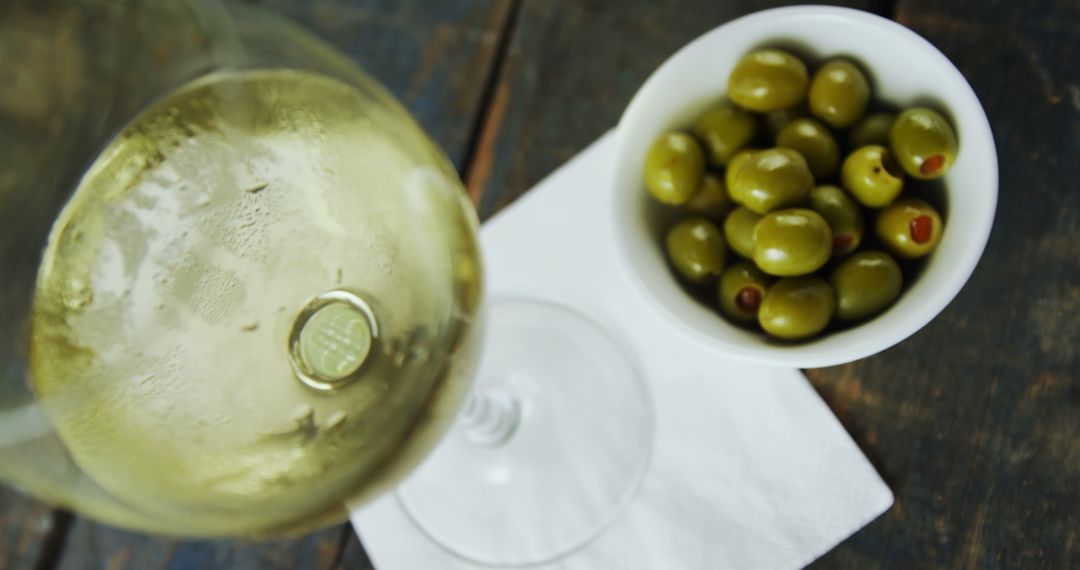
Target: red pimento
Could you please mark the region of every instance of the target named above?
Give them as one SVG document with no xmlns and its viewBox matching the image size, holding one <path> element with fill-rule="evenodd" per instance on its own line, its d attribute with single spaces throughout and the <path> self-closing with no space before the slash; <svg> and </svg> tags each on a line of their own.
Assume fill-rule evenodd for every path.
<svg viewBox="0 0 1080 570">
<path fill-rule="evenodd" d="M 912 219 L 909 224 L 909 231 L 912 239 L 915 243 L 922 244 L 929 242 L 932 236 L 933 226 L 933 222 L 930 216 L 926 215 L 921 215 Z"/>
<path fill-rule="evenodd" d="M 736 305 L 742 310 L 748 313 L 756 313 L 760 305 L 762 296 L 760 290 L 754 287 L 747 286 L 740 290 L 736 296 Z"/>
<path fill-rule="evenodd" d="M 921 174 L 925 176 L 929 176 L 939 171 L 944 165 L 945 161 L 945 157 L 941 155 L 934 155 L 923 161 L 919 168 Z"/>
<path fill-rule="evenodd" d="M 854 237 L 850 235 L 838 234 L 840 235 L 834 235 L 833 240 L 833 253 L 835 254 L 847 250 L 854 240 Z"/>
</svg>

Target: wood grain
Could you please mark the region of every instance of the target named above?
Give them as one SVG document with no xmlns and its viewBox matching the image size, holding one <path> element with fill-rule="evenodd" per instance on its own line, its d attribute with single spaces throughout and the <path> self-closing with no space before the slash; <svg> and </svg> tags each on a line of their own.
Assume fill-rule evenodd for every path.
<svg viewBox="0 0 1080 570">
<path fill-rule="evenodd" d="M 374 568 L 363 547 L 359 541 L 356 534 L 350 526 L 344 541 L 344 546 L 339 563 L 334 570 L 370 570 Z"/>
<path fill-rule="evenodd" d="M 633 93 L 656 67 L 679 48 L 701 34 L 733 18 L 761 9 L 795 3 L 748 0 L 719 2 L 703 0 L 660 3 L 644 0 L 609 2 L 599 0 L 524 0 L 509 48 L 479 140 L 476 166 L 466 178 L 482 220 L 499 210 L 606 131 L 614 127 Z M 876 2 L 852 0 L 841 4 L 869 9 L 878 7 Z"/>
<path fill-rule="evenodd" d="M 50 507 L 9 490 L 0 487 L 0 568 L 7 570 L 27 570 L 36 569 L 48 549 L 55 546 L 49 539 L 56 527 L 56 516 Z"/>
<path fill-rule="evenodd" d="M 959 297 L 928 327 L 892 350 L 847 366 L 809 372 L 814 383 L 893 488 L 898 502 L 886 515 L 818 562 L 820 568 L 1080 568 L 1080 366 L 1076 340 L 1080 335 L 1080 194 L 1076 190 L 1080 144 L 1080 69 L 1075 65 L 1080 38 L 1080 4 L 1062 1 L 1031 3 L 940 3 L 921 0 L 901 0 L 896 17 L 938 46 L 968 78 L 987 112 L 996 138 L 1001 178 L 996 223 L 982 261 Z"/>
<path fill-rule="evenodd" d="M 90 150 L 106 136 L 102 110 L 108 109 L 113 97 L 111 86 L 93 80 L 100 71 L 115 68 L 125 11 L 122 6 L 102 3 L 85 5 L 53 0 L 7 0 L 0 9 L 0 154 L 0 229 L 0 410 L 7 411 L 30 403 L 34 397 L 26 384 L 27 321 L 39 256 L 55 215 L 90 157 Z M 46 568 L 55 557 L 70 517 L 12 490 L 0 486 L 0 568 L 8 570 Z M 34 440 L 0 448 L 0 476 L 14 477 L 13 464 L 27 457 L 40 458 L 41 447 Z M 44 479 L 67 466 L 50 465 L 55 472 L 41 474 Z M 36 481 L 19 479 L 21 485 L 32 485 Z"/>
<path fill-rule="evenodd" d="M 460 170 L 469 151 L 484 89 L 491 72 L 497 46 L 513 5 L 510 0 L 442 0 L 438 2 L 359 0 L 263 0 L 262 4 L 279 11 L 317 32 L 320 37 L 350 57 L 377 78 L 399 98 Z"/>
<path fill-rule="evenodd" d="M 1075 63 L 1080 42 L 1080 4 L 1062 0 L 1036 3 L 898 0 L 895 17 L 935 43 L 965 74 L 986 108 L 997 140 L 1001 178 L 998 216 L 984 258 L 960 296 L 929 326 L 891 350 L 846 366 L 807 371 L 813 383 L 896 493 L 897 503 L 887 514 L 816 562 L 813 568 L 1079 568 L 1080 560 L 1080 365 L 1076 340 L 1080 335 L 1080 168 L 1080 74 Z M 664 58 L 697 35 L 738 15 L 780 4 L 762 1 L 604 2 L 600 0 L 522 0 L 515 15 L 510 1 L 430 3 L 365 0 L 266 0 L 267 4 L 301 20 L 385 81 L 461 167 L 483 218 L 508 204 L 614 124 L 635 89 Z M 255 545 L 233 542 L 177 542 L 129 534 L 77 519 L 72 528 L 59 568 L 327 568 L 368 570 L 372 567 L 352 529 L 341 526 L 297 540 Z M 32 568 L 47 530 L 35 530 L 33 513 L 48 513 L 31 501 L 0 492 L 0 568 Z M 511 33 L 502 66 L 492 70 L 501 33 Z M 876 11 L 890 10 L 891 1 L 850 3 Z"/>
<path fill-rule="evenodd" d="M 263 570 L 332 569 L 337 562 L 345 526 L 340 526 L 313 533 L 298 539 L 252 543 L 241 541 L 177 541 L 118 530 L 83 519 L 77 519 L 70 532 L 57 568 L 61 570 L 204 570 L 217 568 L 235 570 Z"/>
</svg>

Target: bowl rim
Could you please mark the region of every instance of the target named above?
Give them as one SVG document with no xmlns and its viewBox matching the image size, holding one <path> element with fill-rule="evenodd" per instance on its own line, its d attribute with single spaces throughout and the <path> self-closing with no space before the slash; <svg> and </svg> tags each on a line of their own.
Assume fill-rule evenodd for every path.
<svg viewBox="0 0 1080 570">
<path fill-rule="evenodd" d="M 895 36 L 911 46 L 916 58 L 925 58 L 955 80 L 961 91 L 957 97 L 975 104 L 967 125 L 974 133 L 988 161 L 982 166 L 989 170 L 988 187 L 980 190 L 986 198 L 977 202 L 983 206 L 974 210 L 973 221 L 978 222 L 963 230 L 972 234 L 971 245 L 957 254 L 950 264 L 951 273 L 919 309 L 895 318 L 896 324 L 880 335 L 860 335 L 854 342 L 841 346 L 827 344 L 828 334 L 803 344 L 770 344 L 766 342 L 748 346 L 715 337 L 681 319 L 658 299 L 635 266 L 632 252 L 624 235 L 633 231 L 623 210 L 629 209 L 627 193 L 615 188 L 613 209 L 615 220 L 614 227 L 620 266 L 628 272 L 634 289 L 681 332 L 703 348 L 742 360 L 804 368 L 825 367 L 854 361 L 888 349 L 920 330 L 938 315 L 958 294 L 973 273 L 988 242 L 996 210 L 999 187 L 999 175 L 996 145 L 986 112 L 970 84 L 956 66 L 934 45 L 912 30 L 895 21 L 857 9 L 829 6 L 798 5 L 758 11 L 729 21 L 704 33 L 679 49 L 654 70 L 630 100 L 617 125 L 615 147 L 611 168 L 618 170 L 632 143 L 632 127 L 649 110 L 645 101 L 658 86 L 667 82 L 667 77 L 682 59 L 693 56 L 704 47 L 720 40 L 733 29 L 759 25 L 764 21 L 781 18 L 839 18 L 853 25 L 870 26 Z M 846 330 L 856 330 L 878 319 L 874 318 Z M 616 171 L 611 184 L 619 184 L 620 177 Z"/>
</svg>

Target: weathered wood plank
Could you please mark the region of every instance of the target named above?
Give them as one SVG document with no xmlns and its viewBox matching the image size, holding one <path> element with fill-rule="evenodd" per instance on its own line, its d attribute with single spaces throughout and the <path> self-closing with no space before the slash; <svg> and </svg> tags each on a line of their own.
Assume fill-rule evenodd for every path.
<svg viewBox="0 0 1080 570">
<path fill-rule="evenodd" d="M 347 529 L 348 534 L 345 538 L 345 542 L 340 561 L 334 570 L 373 570 L 373 566 L 351 525 L 349 525 Z"/>
<path fill-rule="evenodd" d="M 252 543 L 240 541 L 177 541 L 118 530 L 83 519 L 77 519 L 72 528 L 57 568 L 61 570 L 207 570 L 217 568 L 235 570 L 262 570 L 331 569 L 338 559 L 344 528 L 340 526 L 313 533 L 298 539 Z"/>
<path fill-rule="evenodd" d="M 0 172 L 0 380 L 0 411 L 6 412 L 29 404 L 34 397 L 26 384 L 26 342 L 25 333 L 39 255 L 55 215 L 90 156 L 93 148 L 108 135 L 103 117 L 113 96 L 110 86 L 97 80 L 101 71 L 115 68 L 119 33 L 123 28 L 125 9 L 123 5 L 103 3 L 74 3 L 51 0 L 10 0 L 0 7 Z M 47 567 L 54 558 L 56 546 L 62 541 L 69 516 L 0 485 L 0 568 L 11 570 Z M 23 477 L 15 482 L 32 489 L 37 481 L 26 479 L 25 473 L 13 468 L 28 459 L 41 460 L 41 447 L 34 441 L 0 444 L 0 477 Z M 67 466 L 48 464 L 53 471 L 41 473 L 38 481 L 63 471 Z"/>
<path fill-rule="evenodd" d="M 606 131 L 614 127 L 633 93 L 655 68 L 679 48 L 701 34 L 735 17 L 770 7 L 798 3 L 761 0 L 715 1 L 687 1 L 663 4 L 646 0 L 630 0 L 625 2 L 524 0 L 506 61 L 492 99 L 477 146 L 476 165 L 466 180 L 483 219 L 493 214 Z M 853 0 L 839 4 L 870 9 L 877 6 L 877 2 Z"/>
<path fill-rule="evenodd" d="M 0 488 L 0 568 L 7 570 L 27 570 L 36 569 L 50 543 L 49 538 L 55 529 L 56 515 L 49 506 L 4 488 Z"/>
<path fill-rule="evenodd" d="M 263 0 L 262 4 L 278 10 L 317 32 L 325 40 L 349 56 L 377 78 L 401 100 L 460 170 L 465 163 L 484 88 L 490 75 L 499 37 L 514 4 L 509 0 L 462 0 L 431 2 L 395 2 L 372 0 Z"/>
<path fill-rule="evenodd" d="M 999 152 L 1001 183 L 995 227 L 982 262 L 960 296 L 927 328 L 892 350 L 854 364 L 810 373 L 816 386 L 878 466 L 898 496 L 896 506 L 873 525 L 825 557 L 818 568 L 1080 568 L 1080 364 L 1076 341 L 1080 336 L 1080 193 L 1076 192 L 1080 150 L 1080 69 L 1076 65 L 1080 40 L 1080 6 L 1074 2 L 959 2 L 946 4 L 922 0 L 900 0 L 896 17 L 944 50 L 970 81 L 990 116 Z"/>
</svg>

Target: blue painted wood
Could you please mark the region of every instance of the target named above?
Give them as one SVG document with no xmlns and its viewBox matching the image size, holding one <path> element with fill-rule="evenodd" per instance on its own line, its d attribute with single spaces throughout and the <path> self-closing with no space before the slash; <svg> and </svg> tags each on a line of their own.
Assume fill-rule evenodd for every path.
<svg viewBox="0 0 1080 570">
<path fill-rule="evenodd" d="M 652 0 L 626 0 L 612 3 L 599 0 L 524 0 L 506 60 L 492 97 L 474 159 L 476 166 L 468 175 L 467 183 L 483 219 L 495 213 L 606 131 L 614 127 L 634 92 L 655 68 L 679 48 L 705 32 L 739 16 L 767 8 L 800 3 L 769 0 L 752 0 L 656 2 Z M 874 9 L 878 3 L 870 0 L 850 0 L 838 4 Z"/>
<path fill-rule="evenodd" d="M 84 102 L 87 108 L 107 109 L 112 99 L 112 85 L 88 80 L 98 70 L 115 68 L 117 38 L 122 36 L 124 6 L 104 3 L 82 4 L 53 0 L 7 0 L 0 5 L 0 151 L 4 167 L 0 175 L 0 227 L 6 228 L 0 239 L 0 408 L 12 409 L 33 397 L 24 385 L 26 353 L 25 334 L 36 269 L 36 255 L 45 241 L 50 222 L 81 173 L 80 159 L 90 159 L 85 149 L 102 136 L 102 122 L 73 108 L 72 101 Z M 15 570 L 45 568 L 54 559 L 69 517 L 0 484 L 0 569 Z M 0 472 L 6 472 L 13 453 L 10 449 L 0 454 Z"/>
<path fill-rule="evenodd" d="M 0 569 L 9 570 L 26 570 L 37 569 L 37 565 L 51 545 L 49 539 L 56 526 L 56 515 L 49 506 L 21 495 L 9 489 L 0 488 Z"/>
<path fill-rule="evenodd" d="M 484 88 L 490 74 L 499 38 L 513 4 L 510 0 L 441 0 L 437 2 L 372 0 L 263 0 L 262 4 L 276 9 L 318 33 L 322 38 L 346 54 L 381 81 L 401 100 L 460 170 L 464 167 Z"/>
<path fill-rule="evenodd" d="M 337 563 L 344 533 L 348 530 L 346 526 L 338 526 L 295 539 L 261 542 L 229 541 L 178 541 L 115 529 L 84 519 L 77 519 L 71 529 L 57 568 L 61 570 L 205 570 L 213 569 L 260 570 L 331 569 Z"/>
<path fill-rule="evenodd" d="M 372 563 L 368 557 L 362 545 L 357 538 L 356 534 L 351 527 L 349 527 L 340 560 L 334 570 L 368 570 L 373 568 Z"/>
</svg>

